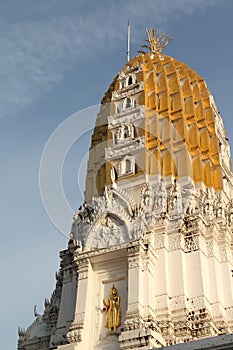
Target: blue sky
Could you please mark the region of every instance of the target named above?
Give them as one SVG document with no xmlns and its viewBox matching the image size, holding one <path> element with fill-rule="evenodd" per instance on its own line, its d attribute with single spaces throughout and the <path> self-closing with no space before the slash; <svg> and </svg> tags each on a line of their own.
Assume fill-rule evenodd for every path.
<svg viewBox="0 0 233 350">
<path fill-rule="evenodd" d="M 72 141 L 71 147 L 62 166 L 62 182 L 67 205 L 70 209 L 66 211 L 58 200 L 56 191 L 51 185 L 51 177 L 56 175 L 55 161 L 50 157 L 46 164 L 48 183 L 43 183 L 43 192 L 49 193 L 51 203 L 60 210 L 61 223 L 56 224 L 56 217 L 47 214 L 41 198 L 39 182 L 39 170 L 44 147 L 56 128 L 71 115 L 84 109 L 98 104 L 114 77 L 126 62 L 126 39 L 128 18 L 131 22 L 132 44 L 132 56 L 137 55 L 137 50 L 144 41 L 146 27 L 158 26 L 158 31 L 164 31 L 174 35 L 174 39 L 164 52 L 185 62 L 203 76 L 214 96 L 224 121 L 231 144 L 233 144 L 232 111 L 233 45 L 232 41 L 233 27 L 233 0 L 135 0 L 96 1 L 92 0 L 40 0 L 0 0 L 0 102 L 1 184 L 0 188 L 1 202 L 1 233 L 0 237 L 1 255 L 0 320 L 1 344 L 3 349 L 10 350 L 16 348 L 17 326 L 27 327 L 33 320 L 33 306 L 38 304 L 38 311 L 43 312 L 43 299 L 50 296 L 55 283 L 54 275 L 59 266 L 59 251 L 66 248 L 67 239 L 72 221 L 72 213 L 82 202 L 82 177 L 85 172 L 85 159 L 88 149 L 91 132 L 87 130 L 87 118 L 94 122 L 96 107 L 90 108 L 84 113 L 78 113 L 77 136 L 76 142 Z M 54 159 L 60 152 L 58 147 L 54 152 Z M 55 225 L 62 227 L 62 234 Z M 87 131 L 81 136 L 83 130 Z"/>
</svg>

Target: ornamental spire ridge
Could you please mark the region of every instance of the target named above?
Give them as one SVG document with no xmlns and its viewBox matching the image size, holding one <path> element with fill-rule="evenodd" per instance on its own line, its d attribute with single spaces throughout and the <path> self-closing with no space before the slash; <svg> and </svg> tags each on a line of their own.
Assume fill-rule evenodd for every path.
<svg viewBox="0 0 233 350">
<path fill-rule="evenodd" d="M 147 27 L 146 31 L 147 35 L 147 39 L 145 40 L 150 44 L 145 44 L 140 47 L 145 48 L 149 50 L 150 52 L 155 53 L 161 53 L 162 51 L 169 43 L 173 38 L 173 36 L 169 34 L 165 34 L 163 31 L 158 37 L 156 28 L 152 29 L 148 29 Z M 144 54 L 147 53 L 143 50 L 139 50 L 137 51 Z"/>
</svg>

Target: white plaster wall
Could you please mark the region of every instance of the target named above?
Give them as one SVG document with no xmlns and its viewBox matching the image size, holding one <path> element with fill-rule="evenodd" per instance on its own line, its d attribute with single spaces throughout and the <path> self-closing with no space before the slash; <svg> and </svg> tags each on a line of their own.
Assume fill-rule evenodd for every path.
<svg viewBox="0 0 233 350">
<path fill-rule="evenodd" d="M 168 274 L 164 272 L 167 271 L 168 271 L 168 262 L 167 251 L 164 249 L 160 249 L 156 251 L 158 258 L 156 266 L 156 274 L 155 291 L 156 295 L 162 295 L 167 293 L 168 278 Z"/>
<path fill-rule="evenodd" d="M 216 271 L 215 266 L 216 262 L 216 258 L 214 257 L 209 257 L 208 262 L 208 276 L 210 287 L 210 299 L 209 299 L 211 304 L 216 303 L 218 300 L 218 293 L 219 295 L 218 289 Z"/>
<path fill-rule="evenodd" d="M 221 277 L 219 282 L 223 287 L 224 285 L 223 291 L 224 301 L 224 305 L 225 307 L 229 307 L 233 305 L 233 292 L 232 287 L 233 289 L 232 283 L 233 285 L 232 276 L 232 265 L 228 262 L 223 262 L 221 265 L 221 270 L 222 272 Z"/>
<path fill-rule="evenodd" d="M 169 275 L 165 272 L 169 271 L 168 264 L 168 252 L 163 248 L 161 249 L 156 250 L 157 257 L 158 257 L 156 265 L 155 278 L 155 297 L 156 313 L 159 314 L 163 314 L 168 307 L 168 283 Z"/>
<path fill-rule="evenodd" d="M 214 263 L 216 274 L 216 286 L 214 286 L 212 287 L 217 289 L 218 297 L 218 302 L 222 305 L 224 305 L 224 294 L 223 290 L 226 286 L 224 281 L 224 283 L 222 283 L 221 276 L 222 271 L 221 264 L 218 257 L 217 259 L 214 259 Z M 229 289 L 228 290 L 229 292 Z"/>
<path fill-rule="evenodd" d="M 199 251 L 195 251 L 188 253 L 186 253 L 185 260 L 185 273 L 186 278 L 185 280 L 186 284 L 186 288 L 187 294 L 185 295 L 189 298 L 196 297 L 203 295 L 202 275 L 200 259 L 200 251 L 198 250 Z"/>
<path fill-rule="evenodd" d="M 168 265 L 170 267 L 164 272 L 168 274 L 169 283 L 168 284 L 168 294 L 170 297 L 181 296 L 179 295 L 184 295 L 184 274 L 183 251 L 181 249 L 177 250 L 171 251 L 169 253 Z"/>
<path fill-rule="evenodd" d="M 202 276 L 202 279 L 201 279 L 203 287 L 203 294 L 208 301 L 210 300 L 210 290 L 212 289 L 212 285 L 210 283 L 210 276 L 209 272 L 208 259 L 204 253 L 200 250 L 200 260 Z"/>
<path fill-rule="evenodd" d="M 85 349 L 93 349 L 94 343 L 94 329 L 95 314 L 96 292 L 96 288 L 95 290 L 96 282 L 96 277 L 93 271 L 93 267 L 91 263 L 88 272 L 88 278 L 83 281 L 87 282 L 86 289 L 86 295 L 80 295 L 80 300 L 81 298 L 85 300 L 85 304 L 81 304 L 83 308 L 85 314 L 84 323 L 84 328 L 82 338 L 82 348 L 83 350 L 85 345 Z"/>
<path fill-rule="evenodd" d="M 139 268 L 140 267 L 137 267 L 129 269 L 128 274 L 128 299 L 129 303 L 137 303 L 140 298 L 140 289 L 142 289 L 138 287 L 142 287 L 138 284 L 143 280 L 141 279 L 140 278 L 141 272 Z"/>
<path fill-rule="evenodd" d="M 155 265 L 156 267 L 157 259 L 155 262 L 155 257 L 150 257 L 149 262 L 148 270 L 145 277 L 144 294 L 144 305 L 149 305 L 151 309 L 155 312 L 155 289 L 156 285 L 155 274 Z M 152 260 L 154 260 L 153 262 L 152 264 Z"/>
</svg>

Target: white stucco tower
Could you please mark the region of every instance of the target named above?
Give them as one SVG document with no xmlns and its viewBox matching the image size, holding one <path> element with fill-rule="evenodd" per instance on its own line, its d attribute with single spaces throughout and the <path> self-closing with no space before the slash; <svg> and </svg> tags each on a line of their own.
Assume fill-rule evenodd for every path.
<svg viewBox="0 0 233 350">
<path fill-rule="evenodd" d="M 129 61 L 116 77 L 103 98 L 93 134 L 88 163 L 84 205 L 75 213 L 68 248 L 60 253 L 61 263 L 55 290 L 50 299 L 45 299 L 45 309 L 42 316 L 37 315 L 34 323 L 26 330 L 19 329 L 18 350 L 98 350 L 154 349 L 233 332 L 232 236 L 233 222 L 233 186 L 231 166 L 230 149 L 220 114 L 203 78 L 184 63 L 161 53 L 162 37 L 156 38 L 156 30 L 148 32 L 149 52 L 141 54 Z"/>
</svg>

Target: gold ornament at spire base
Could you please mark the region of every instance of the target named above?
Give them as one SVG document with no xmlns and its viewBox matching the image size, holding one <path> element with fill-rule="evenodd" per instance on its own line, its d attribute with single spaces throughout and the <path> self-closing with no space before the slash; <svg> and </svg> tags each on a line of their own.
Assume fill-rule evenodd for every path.
<svg viewBox="0 0 233 350">
<path fill-rule="evenodd" d="M 152 29 L 148 29 L 147 27 L 146 31 L 147 35 L 147 39 L 146 40 L 149 44 L 150 45 L 145 44 L 140 47 L 142 47 L 148 49 L 150 52 L 155 53 L 161 53 L 162 51 L 169 43 L 173 38 L 174 37 L 169 34 L 165 34 L 163 31 L 157 38 L 157 32 L 156 28 Z M 138 50 L 139 53 L 141 53 L 145 54 L 146 52 L 143 50 Z"/>
</svg>

